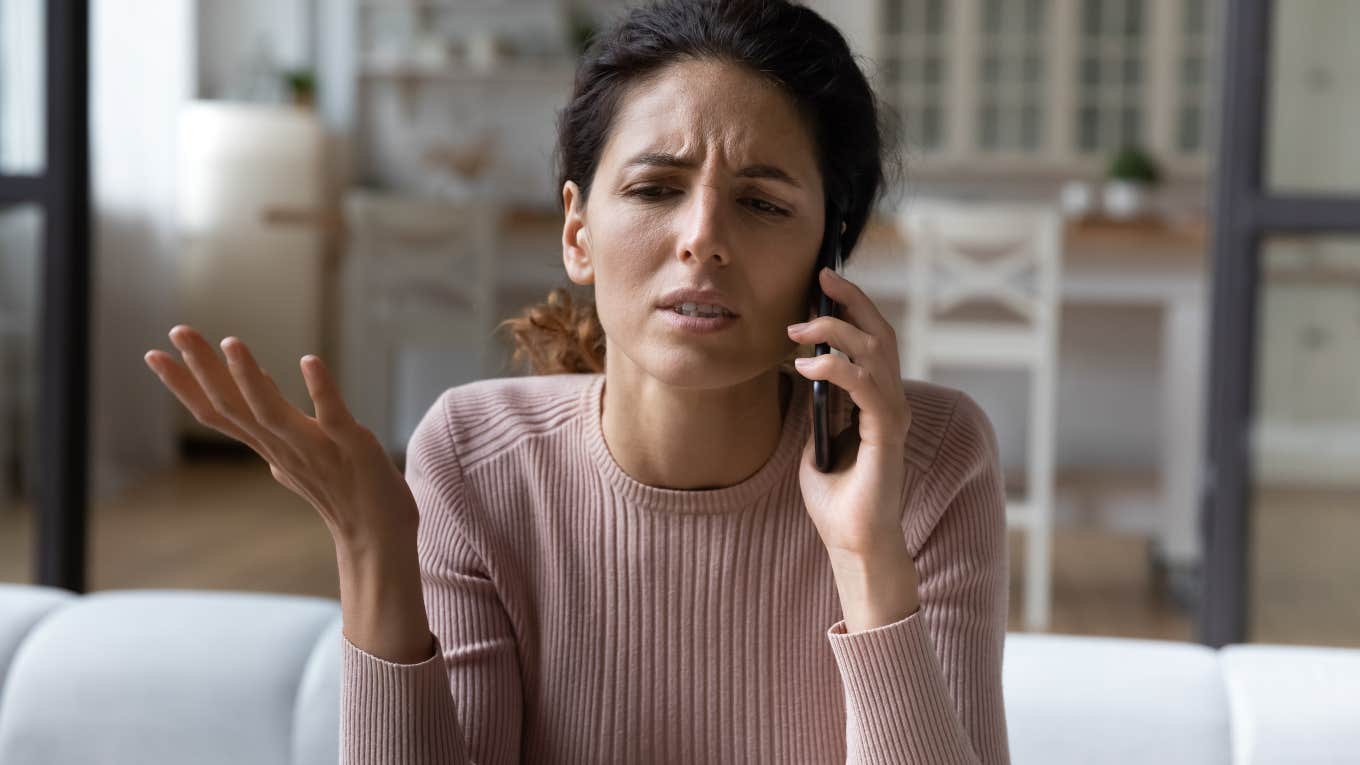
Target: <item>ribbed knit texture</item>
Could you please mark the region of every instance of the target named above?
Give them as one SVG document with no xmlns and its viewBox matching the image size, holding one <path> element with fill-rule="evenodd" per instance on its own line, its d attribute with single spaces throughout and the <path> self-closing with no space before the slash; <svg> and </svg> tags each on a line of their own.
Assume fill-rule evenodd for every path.
<svg viewBox="0 0 1360 765">
<path fill-rule="evenodd" d="M 895 623 L 847 634 L 829 560 L 801 498 L 797 469 L 810 429 L 810 382 L 796 373 L 777 448 L 760 470 L 739 484 L 714 490 L 671 490 L 638 483 L 620 468 L 605 445 L 600 418 L 604 376 L 580 374 L 484 380 L 450 389 L 427 412 L 409 442 L 406 474 L 421 512 L 418 545 L 425 601 L 438 649 L 427 662 L 389 663 L 343 639 L 342 752 L 345 763 L 878 763 L 1008 763 L 1009 759 L 1001 680 L 1008 588 L 1004 497 L 992 425 L 974 400 L 957 390 L 920 381 L 902 383 L 914 417 L 907 441 L 902 530 L 919 572 L 922 609 Z"/>
</svg>

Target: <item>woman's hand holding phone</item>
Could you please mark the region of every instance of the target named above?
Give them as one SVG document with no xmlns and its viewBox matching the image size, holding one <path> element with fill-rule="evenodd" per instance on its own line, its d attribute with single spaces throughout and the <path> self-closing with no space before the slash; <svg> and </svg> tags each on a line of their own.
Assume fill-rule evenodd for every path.
<svg viewBox="0 0 1360 765">
<path fill-rule="evenodd" d="M 905 479 L 905 439 L 913 417 L 902 389 L 896 332 L 870 299 L 858 286 L 827 268 L 816 276 L 827 296 L 841 306 L 842 316 L 821 316 L 803 324 L 790 327 L 789 336 L 800 344 L 828 344 L 846 355 L 826 354 L 795 360 L 799 372 L 809 379 L 829 381 L 846 394 L 858 409 L 857 419 L 834 441 L 836 459 L 829 473 L 816 469 L 813 440 L 806 445 L 800 480 L 806 505 L 827 548 L 854 555 L 868 554 L 879 548 L 885 538 L 903 542 L 900 527 L 902 486 Z"/>
<path fill-rule="evenodd" d="M 148 351 L 144 361 L 199 422 L 247 445 L 268 463 L 276 481 L 308 501 L 323 519 L 337 546 L 345 635 L 358 647 L 388 660 L 414 662 L 429 657 L 431 640 L 421 592 L 416 543 L 418 511 L 411 489 L 374 434 L 354 420 L 325 364 L 316 356 L 305 356 L 299 363 L 316 415 L 309 416 L 285 399 L 270 375 L 258 365 L 243 341 L 230 337 L 222 341 L 225 364 L 211 345 L 194 329 L 180 324 L 168 333 L 184 362 L 161 350 Z"/>
</svg>

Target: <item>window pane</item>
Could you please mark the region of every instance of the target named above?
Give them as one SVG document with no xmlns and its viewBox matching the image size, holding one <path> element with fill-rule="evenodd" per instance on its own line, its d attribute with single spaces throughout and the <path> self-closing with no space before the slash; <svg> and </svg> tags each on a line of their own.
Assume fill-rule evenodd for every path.
<svg viewBox="0 0 1360 765">
<path fill-rule="evenodd" d="M 1145 46 L 1141 40 L 1146 24 L 1144 17 L 1149 4 L 1136 0 L 1107 0 L 1103 2 L 1087 2 L 1082 5 L 1084 17 L 1079 52 L 1080 59 L 1077 128 L 1078 148 L 1084 154 L 1110 153 L 1125 144 L 1137 142 L 1141 137 L 1144 70 L 1143 59 Z"/>
<path fill-rule="evenodd" d="M 889 34 L 897 34 L 903 29 L 902 20 L 903 4 L 897 0 L 885 0 L 881 5 L 884 30 Z"/>
<path fill-rule="evenodd" d="M 935 106 L 928 106 L 922 110 L 922 136 L 924 144 L 931 147 L 938 146 L 942 138 L 941 121 L 941 109 Z"/>
<path fill-rule="evenodd" d="M 1203 67 L 1203 61 L 1197 56 L 1191 55 L 1184 58 L 1182 62 L 1182 80 L 1185 85 L 1197 85 L 1201 82 Z"/>
<path fill-rule="evenodd" d="M 1127 107 L 1121 111 L 1120 132 L 1123 144 L 1138 144 L 1141 140 L 1141 113 L 1137 108 Z"/>
<path fill-rule="evenodd" d="M 1088 151 L 1096 149 L 1100 146 L 1099 133 L 1099 111 L 1092 107 L 1083 107 L 1079 113 L 1079 123 L 1078 128 L 1081 148 Z"/>
<path fill-rule="evenodd" d="M 1099 58 L 1092 56 L 1087 56 L 1082 60 L 1081 78 L 1082 84 L 1086 86 L 1096 88 L 1100 85 L 1101 79 L 1101 68 Z"/>
<path fill-rule="evenodd" d="M 1355 30 L 1360 28 L 1360 3 L 1323 0 L 1294 0 L 1274 3 L 1273 50 L 1270 72 L 1266 164 L 1267 185 L 1272 191 L 1288 193 L 1360 193 L 1360 106 L 1360 45 L 1356 44 Z"/>
<path fill-rule="evenodd" d="M 944 132 L 942 122 L 946 104 L 946 83 L 950 63 L 942 51 L 948 50 L 948 13 L 950 5 L 943 0 L 884 0 L 881 14 L 886 32 L 880 37 L 882 54 L 879 60 L 882 82 L 880 95 L 901 119 L 901 139 L 914 151 L 930 151 L 940 148 Z M 894 24 L 900 26 L 900 31 L 891 31 Z"/>
<path fill-rule="evenodd" d="M 1194 35 L 1204 34 L 1207 30 L 1206 17 L 1206 0 L 1185 0 L 1183 26 L 1185 34 Z"/>
<path fill-rule="evenodd" d="M 1360 580 L 1360 561 L 1353 544 L 1360 536 L 1360 428 L 1360 310 L 1360 237 L 1300 236 L 1269 239 L 1263 247 L 1254 414 L 1251 433 L 1252 461 L 1250 566 L 1249 641 L 1360 647 L 1360 599 L 1353 584 Z"/>
<path fill-rule="evenodd" d="M 999 111 L 996 104 L 983 104 L 980 115 L 980 127 L 981 131 L 980 142 L 983 148 L 993 149 L 999 147 Z"/>
<path fill-rule="evenodd" d="M 984 31 L 989 34 L 998 34 L 1002 28 L 1002 4 L 1001 0 L 987 0 L 985 7 L 984 18 Z"/>
<path fill-rule="evenodd" d="M 1022 118 L 1021 127 L 1023 148 L 1031 150 L 1039 148 L 1040 142 L 1039 109 L 1033 106 L 1026 106 L 1022 111 Z"/>
<path fill-rule="evenodd" d="M 987 83 L 996 83 L 1000 81 L 1000 77 L 1001 67 L 999 58 L 994 55 L 988 55 L 984 57 L 983 66 L 983 80 Z"/>
<path fill-rule="evenodd" d="M 1141 36 L 1143 27 L 1143 3 L 1139 0 L 1127 0 L 1127 4 L 1125 8 L 1125 25 L 1124 32 L 1127 37 L 1132 38 L 1137 38 Z"/>
<path fill-rule="evenodd" d="M 1185 152 L 1190 152 L 1198 150 L 1202 147 L 1201 130 L 1201 110 L 1196 106 L 1183 106 L 1180 111 L 1178 123 L 1178 147 Z"/>
<path fill-rule="evenodd" d="M 1044 0 L 1027 0 L 1026 9 L 1026 31 L 1031 35 L 1037 35 L 1042 33 L 1044 18 Z"/>
<path fill-rule="evenodd" d="M 45 153 L 45 72 L 44 57 L 45 3 L 41 0 L 2 0 L 0 4 L 0 174 L 19 175 L 38 175 L 44 171 Z"/>
<path fill-rule="evenodd" d="M 1141 62 L 1138 58 L 1130 57 L 1125 59 L 1123 66 L 1123 72 L 1124 82 L 1126 86 L 1137 86 L 1141 79 Z"/>
<path fill-rule="evenodd" d="M 1087 36 L 1097 36 L 1102 33 L 1101 24 L 1103 5 L 1102 0 L 1086 0 L 1083 4 L 1083 28 Z"/>
<path fill-rule="evenodd" d="M 929 34 L 938 34 L 943 31 L 944 23 L 944 15 L 943 0 L 929 0 L 927 7 L 927 12 L 926 29 Z"/>
<path fill-rule="evenodd" d="M 923 74 L 923 79 L 926 84 L 937 84 L 943 82 L 943 68 L 942 59 L 938 56 L 932 55 L 925 58 L 925 66 Z"/>
<path fill-rule="evenodd" d="M 0 209 L 0 581 L 26 583 L 33 582 L 33 548 L 35 541 L 34 504 L 36 477 L 36 419 L 39 363 L 40 257 L 43 222 L 41 210 L 33 204 Z"/>
</svg>

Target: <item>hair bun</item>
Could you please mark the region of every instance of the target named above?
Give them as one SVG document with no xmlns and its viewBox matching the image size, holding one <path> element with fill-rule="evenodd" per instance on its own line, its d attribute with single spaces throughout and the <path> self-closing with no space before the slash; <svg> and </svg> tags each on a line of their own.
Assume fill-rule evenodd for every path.
<svg viewBox="0 0 1360 765">
<path fill-rule="evenodd" d="M 512 333 L 515 347 L 513 358 L 515 363 L 528 366 L 531 373 L 540 375 L 570 373 L 600 373 L 604 372 L 605 334 L 592 301 L 575 301 L 568 290 L 558 287 L 550 292 L 545 302 L 526 308 L 520 316 L 503 321 L 499 327 L 508 327 Z"/>
</svg>

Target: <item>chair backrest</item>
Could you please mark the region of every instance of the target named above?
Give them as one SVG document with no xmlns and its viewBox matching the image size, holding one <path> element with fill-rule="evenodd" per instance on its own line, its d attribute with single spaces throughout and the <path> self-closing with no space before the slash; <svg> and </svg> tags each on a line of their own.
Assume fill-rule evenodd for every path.
<svg viewBox="0 0 1360 765">
<path fill-rule="evenodd" d="M 490 203 L 361 190 L 351 192 L 346 201 L 346 225 L 349 242 L 342 269 L 343 307 L 341 325 L 344 385 L 353 411 L 394 452 L 401 451 L 424 410 L 444 387 L 484 377 L 492 370 L 496 346 L 495 335 L 499 208 Z M 437 359 L 440 371 L 403 375 L 407 350 L 423 352 L 425 360 Z"/>
<path fill-rule="evenodd" d="M 1060 214 L 1049 206 L 1019 204 L 951 202 L 935 200 L 921 200 L 908 203 L 901 212 L 900 223 L 909 244 L 914 303 L 919 303 L 921 319 L 927 321 L 970 300 L 992 301 L 1008 308 L 1024 322 L 1035 326 L 1051 320 L 1057 304 L 1062 253 L 1062 226 Z"/>
<path fill-rule="evenodd" d="M 1060 296 L 1059 289 L 1062 255 L 1062 219 L 1057 210 L 1049 206 L 1011 203 L 984 203 L 937 200 L 911 200 L 899 212 L 899 227 L 906 241 L 909 263 L 909 303 L 907 319 L 907 365 L 909 375 L 924 377 L 928 361 L 922 358 L 934 325 L 973 313 L 969 326 L 985 332 L 988 327 L 1024 332 L 1040 343 L 1055 345 Z"/>
<path fill-rule="evenodd" d="M 404 338 L 413 341 L 426 325 L 422 319 L 438 318 L 441 325 L 430 330 L 448 332 L 450 317 L 461 317 L 483 337 L 491 331 L 495 307 L 497 214 L 494 205 L 374 191 L 354 191 L 346 198 L 346 221 L 349 234 L 348 264 L 355 296 L 363 295 L 362 304 L 370 319 L 399 328 Z"/>
</svg>

